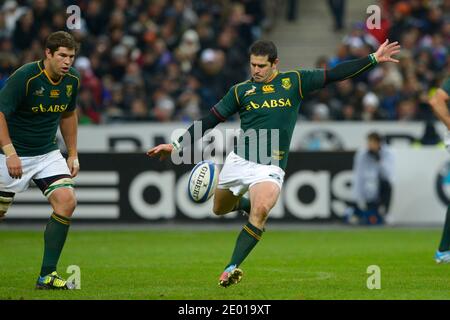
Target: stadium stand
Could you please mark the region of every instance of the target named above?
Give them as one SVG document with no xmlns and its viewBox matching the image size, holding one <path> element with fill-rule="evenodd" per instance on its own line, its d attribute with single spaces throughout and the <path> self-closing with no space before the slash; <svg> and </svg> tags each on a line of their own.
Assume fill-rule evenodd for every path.
<svg viewBox="0 0 450 320">
<path fill-rule="evenodd" d="M 79 97 L 80 124 L 112 123 L 130 121 L 178 121 L 189 122 L 202 116 L 219 100 L 231 85 L 248 78 L 248 66 L 247 48 L 255 40 L 263 36 L 270 38 L 271 31 L 277 27 L 275 19 L 293 19 L 277 9 L 287 4 L 282 1 L 241 0 L 237 1 L 166 0 L 150 1 L 145 0 L 87 1 L 8 0 L 3 2 L 0 13 L 0 87 L 17 67 L 26 62 L 41 59 L 43 40 L 52 31 L 66 28 L 66 7 L 74 3 L 81 8 L 81 29 L 71 31 L 82 44 L 75 66 L 82 74 L 82 85 Z M 363 21 L 365 12 L 361 13 L 361 22 L 353 24 L 336 34 L 343 37 L 332 56 L 318 56 L 316 66 L 330 68 L 344 60 L 361 57 L 373 51 L 383 39 L 397 40 L 402 44 L 401 63 L 384 65 L 355 79 L 344 81 L 326 88 L 308 98 L 301 112 L 301 119 L 314 121 L 335 120 L 363 121 L 384 120 L 410 121 L 431 119 L 432 115 L 426 101 L 428 94 L 438 86 L 449 70 L 448 55 L 450 35 L 450 1 L 413 0 L 409 1 L 382 0 L 377 2 L 382 10 L 381 29 L 369 30 Z M 299 10 L 297 19 L 301 20 L 303 12 Z"/>
</svg>

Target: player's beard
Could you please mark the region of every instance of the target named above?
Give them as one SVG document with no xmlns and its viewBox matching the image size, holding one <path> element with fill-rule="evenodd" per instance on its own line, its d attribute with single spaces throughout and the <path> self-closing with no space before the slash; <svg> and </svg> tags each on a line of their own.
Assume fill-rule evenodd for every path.
<svg viewBox="0 0 450 320">
<path fill-rule="evenodd" d="M 265 76 L 260 76 L 262 75 L 256 76 L 254 76 L 255 81 L 257 82 L 261 82 L 261 83 L 266 81 L 271 77 L 272 73 L 269 73 Z"/>
<path fill-rule="evenodd" d="M 263 82 L 269 77 L 264 77 L 260 75 L 254 75 L 253 77 L 256 82 Z"/>
</svg>

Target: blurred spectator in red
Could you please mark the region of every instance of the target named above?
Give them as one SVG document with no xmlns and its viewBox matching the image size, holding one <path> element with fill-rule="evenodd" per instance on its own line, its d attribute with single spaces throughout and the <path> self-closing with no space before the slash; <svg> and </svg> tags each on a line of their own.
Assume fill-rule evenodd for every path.
<svg viewBox="0 0 450 320">
<path fill-rule="evenodd" d="M 100 106 L 102 103 L 102 86 L 101 82 L 92 71 L 90 60 L 86 57 L 81 56 L 76 59 L 74 66 L 79 71 L 81 78 L 81 86 L 86 89 L 90 91 L 94 100 L 95 105 Z"/>
<path fill-rule="evenodd" d="M 96 103 L 90 90 L 86 88 L 81 88 L 78 98 L 78 108 L 77 108 L 79 123 L 82 124 L 97 124 L 101 122 L 101 114 L 96 111 Z"/>
</svg>

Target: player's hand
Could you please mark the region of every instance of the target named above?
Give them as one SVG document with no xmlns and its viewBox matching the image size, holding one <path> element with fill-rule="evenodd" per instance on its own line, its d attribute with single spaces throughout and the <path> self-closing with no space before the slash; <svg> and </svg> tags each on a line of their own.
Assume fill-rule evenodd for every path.
<svg viewBox="0 0 450 320">
<path fill-rule="evenodd" d="M 161 144 L 148 150 L 146 154 L 150 157 L 157 157 L 159 156 L 160 161 L 164 160 L 168 157 L 169 157 L 172 152 L 174 148 L 175 147 L 171 144 Z"/>
<path fill-rule="evenodd" d="M 394 55 L 400 52 L 400 46 L 397 41 L 390 44 L 388 39 L 382 44 L 381 44 L 377 51 L 374 53 L 376 60 L 377 58 L 378 63 L 385 62 L 393 62 L 397 63 L 400 61 L 391 57 Z"/>
<path fill-rule="evenodd" d="M 76 177 L 80 169 L 80 166 L 79 161 L 77 156 L 69 156 L 67 159 L 67 164 L 70 171 L 72 177 Z"/>
<path fill-rule="evenodd" d="M 6 163 L 8 170 L 9 175 L 14 179 L 19 179 L 21 178 L 23 173 L 21 161 L 17 154 L 13 154 L 8 157 L 6 157 Z"/>
</svg>

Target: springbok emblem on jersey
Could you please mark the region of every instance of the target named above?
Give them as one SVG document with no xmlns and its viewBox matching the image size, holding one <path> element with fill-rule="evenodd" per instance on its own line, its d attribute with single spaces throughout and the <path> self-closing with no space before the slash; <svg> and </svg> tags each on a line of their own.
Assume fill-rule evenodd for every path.
<svg viewBox="0 0 450 320">
<path fill-rule="evenodd" d="M 67 97 L 71 97 L 72 93 L 72 85 L 66 85 L 66 93 Z"/>
<path fill-rule="evenodd" d="M 256 86 L 252 85 L 252 88 L 246 91 L 245 92 L 244 97 L 248 96 L 249 95 L 255 94 L 256 92 Z"/>
<path fill-rule="evenodd" d="M 282 81 L 282 87 L 287 90 L 289 90 L 290 89 L 292 85 L 290 79 L 291 78 L 283 78 Z"/>
<path fill-rule="evenodd" d="M 34 95 L 39 96 L 43 96 L 45 89 L 45 88 L 41 86 L 41 87 L 40 89 L 35 91 L 34 94 Z"/>
</svg>

